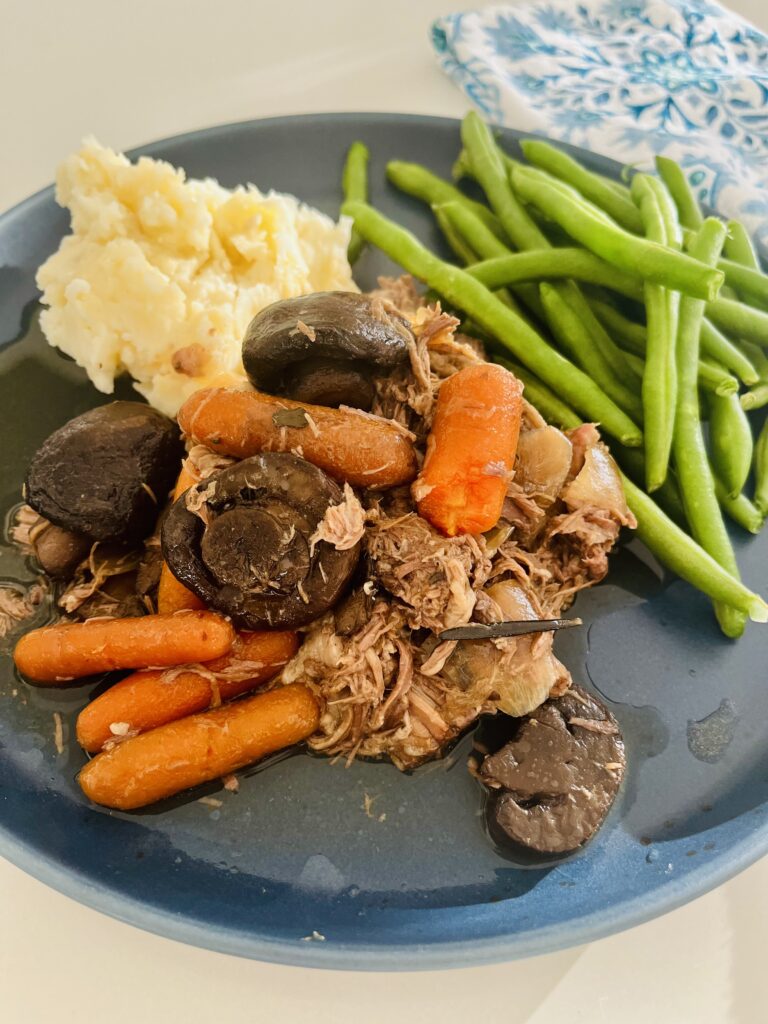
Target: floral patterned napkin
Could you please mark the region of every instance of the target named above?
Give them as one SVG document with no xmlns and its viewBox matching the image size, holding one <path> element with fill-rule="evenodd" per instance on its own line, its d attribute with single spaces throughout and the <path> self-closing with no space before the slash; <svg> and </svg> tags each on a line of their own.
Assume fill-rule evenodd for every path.
<svg viewBox="0 0 768 1024">
<path fill-rule="evenodd" d="M 678 159 L 700 198 L 722 212 L 742 219 L 764 244 L 768 244 L 768 37 L 738 16 L 707 0 L 553 0 L 524 6 L 496 6 L 438 19 L 432 29 L 433 43 L 443 69 L 492 122 L 546 134 L 632 164 L 647 166 L 656 152 Z"/>
</svg>

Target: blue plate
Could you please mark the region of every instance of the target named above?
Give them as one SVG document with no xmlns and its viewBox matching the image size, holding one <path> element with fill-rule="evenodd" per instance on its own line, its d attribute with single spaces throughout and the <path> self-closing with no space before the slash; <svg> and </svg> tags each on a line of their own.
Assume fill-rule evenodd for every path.
<svg viewBox="0 0 768 1024">
<path fill-rule="evenodd" d="M 0 671 L 0 852 L 21 868 L 77 900 L 135 925 L 189 943 L 259 959 L 332 968 L 407 969 L 462 966 L 541 953 L 599 938 L 663 913 L 718 885 L 762 855 L 768 846 L 767 633 L 752 625 L 736 645 L 720 636 L 706 599 L 675 578 L 666 578 L 637 541 L 615 553 L 608 581 L 581 596 L 576 609 L 588 627 L 561 635 L 557 648 L 577 679 L 600 692 L 620 719 L 628 744 L 629 777 L 606 827 L 581 855 L 547 869 L 520 869 L 494 849 L 483 830 L 480 790 L 466 770 L 469 737 L 447 759 L 406 777 L 387 764 L 358 763 L 349 769 L 304 755 L 289 757 L 244 778 L 238 795 L 214 787 L 141 814 L 111 813 L 88 804 L 74 781 L 83 758 L 74 739 L 74 717 L 89 695 L 85 686 L 51 692 L 21 684 L 5 656 Z M 440 249 L 429 211 L 386 185 L 383 165 L 393 156 L 421 162 L 447 176 L 460 144 L 457 121 L 419 117 L 348 114 L 276 119 L 221 127 L 157 143 L 140 150 L 184 167 L 191 176 L 213 175 L 228 186 L 248 180 L 289 192 L 334 215 L 338 210 L 341 165 L 348 143 L 360 137 L 371 147 L 372 202 Z M 66 419 L 101 400 L 77 368 L 46 347 L 34 328 L 35 269 L 58 243 L 68 224 L 48 188 L 0 218 L 0 456 L 3 509 L 17 503 L 25 464 L 39 443 Z M 748 539 L 735 537 L 747 584 L 765 586 L 768 538 Z M 395 268 L 376 252 L 366 252 L 357 269 L 362 287 Z M 0 576 L 28 580 L 29 570 L 11 549 L 1 548 Z M 53 712 L 63 711 L 64 750 L 56 753 Z M 615 176 L 618 164 L 582 153 L 588 165 Z M 503 138 L 514 151 L 517 133 L 506 131 Z M 198 800 L 214 793 L 221 806 Z"/>
</svg>

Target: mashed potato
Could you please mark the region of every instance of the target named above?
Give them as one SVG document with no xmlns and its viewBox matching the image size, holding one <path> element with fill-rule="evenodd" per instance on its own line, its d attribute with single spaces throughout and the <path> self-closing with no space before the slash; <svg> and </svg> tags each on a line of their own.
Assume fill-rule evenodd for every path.
<svg viewBox="0 0 768 1024">
<path fill-rule="evenodd" d="M 45 307 L 40 320 L 48 341 L 75 359 L 101 392 L 112 393 L 116 376 L 126 371 L 136 380 L 136 388 L 155 407 L 172 416 L 190 393 L 212 383 L 242 382 L 244 375 L 240 355 L 242 337 L 250 320 L 259 310 L 279 299 L 322 290 L 356 290 L 346 255 L 350 226 L 345 217 L 338 223 L 290 196 L 272 192 L 264 196 L 254 185 L 227 190 L 211 179 L 187 180 L 184 171 L 145 156 L 133 164 L 124 156 L 89 140 L 59 167 L 56 186 L 57 201 L 71 210 L 72 232 L 38 271 L 37 280 Z"/>
</svg>

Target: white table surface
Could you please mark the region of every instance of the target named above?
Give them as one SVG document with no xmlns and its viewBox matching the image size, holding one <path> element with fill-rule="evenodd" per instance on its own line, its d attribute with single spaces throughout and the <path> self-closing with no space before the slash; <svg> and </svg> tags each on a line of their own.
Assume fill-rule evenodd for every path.
<svg viewBox="0 0 768 1024">
<path fill-rule="evenodd" d="M 5 862 L 0 862 L 0 1018 L 1 1024 L 78 1024 L 95 1015 L 116 1024 L 180 1021 L 193 1024 L 234 1020 L 326 1023 L 359 1019 L 369 1024 L 420 1019 L 452 1024 L 475 1014 L 507 1024 L 561 1024 L 575 1022 L 637 1024 L 755 1024 L 768 1018 L 762 986 L 768 931 L 768 858 L 718 890 L 654 922 L 594 944 L 524 962 L 459 971 L 395 976 L 314 971 L 255 963 L 184 946 L 118 923 L 59 895 Z M 279 114 L 339 110 L 392 110 L 461 116 L 466 102 L 438 70 L 427 41 L 432 17 L 471 5 L 438 0 L 390 0 L 373 4 L 358 0 L 204 0 L 66 0 L 1 0 L 0 5 L 0 136 L 4 139 L 0 192 L 1 210 L 51 181 L 56 163 L 89 132 L 118 149 L 215 123 Z M 731 0 L 731 6 L 768 29 L 766 0 Z"/>
</svg>

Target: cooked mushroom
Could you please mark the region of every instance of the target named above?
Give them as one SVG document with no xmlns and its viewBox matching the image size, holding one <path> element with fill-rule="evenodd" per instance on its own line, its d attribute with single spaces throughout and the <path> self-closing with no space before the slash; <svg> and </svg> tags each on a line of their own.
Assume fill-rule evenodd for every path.
<svg viewBox="0 0 768 1024">
<path fill-rule="evenodd" d="M 42 520 L 40 531 L 35 536 L 32 543 L 35 556 L 46 574 L 55 578 L 69 578 L 86 555 L 91 547 L 91 542 L 86 538 Z"/>
<path fill-rule="evenodd" d="M 349 583 L 359 558 L 360 544 L 344 550 L 314 537 L 329 508 L 344 501 L 341 489 L 318 468 L 291 454 L 264 453 L 217 472 L 183 494 L 170 509 L 162 529 L 162 547 L 165 560 L 176 577 L 209 606 L 230 616 L 237 626 L 247 629 L 270 627 L 292 628 L 311 622 L 335 604 Z"/>
<path fill-rule="evenodd" d="M 119 401 L 89 411 L 71 420 L 48 438 L 33 458 L 26 480 L 26 500 L 31 507 L 55 525 L 94 540 L 136 541 L 148 535 L 153 529 L 159 510 L 178 473 L 182 451 L 178 428 L 174 422 L 144 403 Z"/>
<path fill-rule="evenodd" d="M 480 779 L 494 794 L 487 807 L 487 821 L 492 836 L 502 844 L 539 855 L 562 855 L 578 849 L 592 837 L 604 820 L 620 787 L 626 763 L 623 740 L 616 720 L 595 697 L 573 685 L 563 696 L 548 701 L 528 716 L 517 721 L 512 739 L 497 752 L 485 758 L 480 769 Z"/>
<path fill-rule="evenodd" d="M 377 373 L 386 373 L 407 359 L 409 342 L 414 339 L 406 321 L 388 309 L 379 298 L 351 292 L 322 292 L 275 302 L 257 314 L 248 327 L 243 344 L 243 363 L 250 380 L 259 390 L 313 404 L 331 406 L 345 405 L 368 410 L 374 398 L 374 378 Z"/>
</svg>

